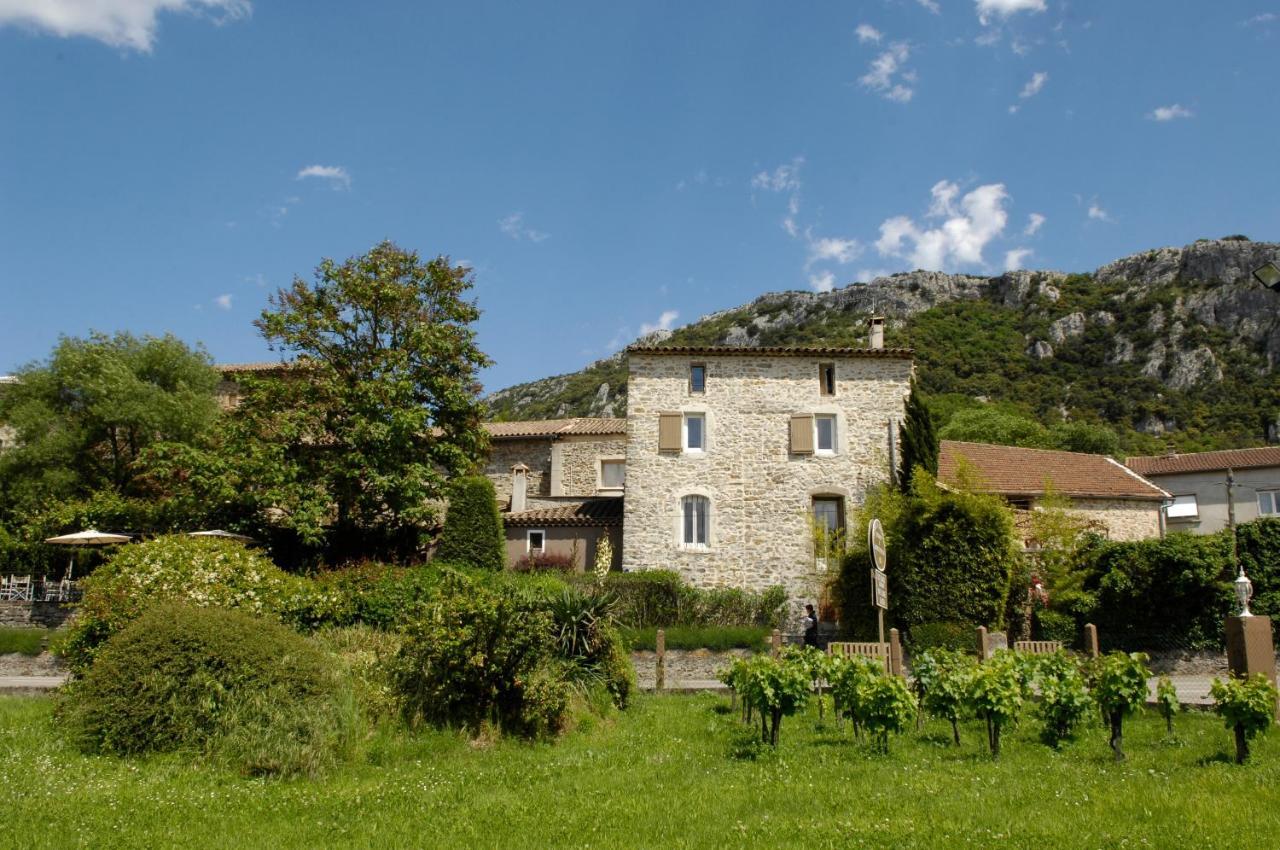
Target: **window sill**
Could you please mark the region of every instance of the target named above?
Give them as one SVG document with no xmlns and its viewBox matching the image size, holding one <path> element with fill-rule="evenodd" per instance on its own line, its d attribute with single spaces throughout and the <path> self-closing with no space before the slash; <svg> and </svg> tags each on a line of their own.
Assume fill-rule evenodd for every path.
<svg viewBox="0 0 1280 850">
<path fill-rule="evenodd" d="M 676 546 L 682 552 L 696 554 L 707 554 L 712 551 L 711 546 L 704 544 L 689 544 L 681 543 Z"/>
</svg>

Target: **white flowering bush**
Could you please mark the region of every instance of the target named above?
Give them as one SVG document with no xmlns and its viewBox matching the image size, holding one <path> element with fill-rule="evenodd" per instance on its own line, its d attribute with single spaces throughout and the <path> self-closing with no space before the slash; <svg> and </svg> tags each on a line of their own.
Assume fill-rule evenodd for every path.
<svg viewBox="0 0 1280 850">
<path fill-rule="evenodd" d="M 308 580 L 285 573 L 264 556 L 234 542 L 172 535 L 125 547 L 83 582 L 84 594 L 65 645 L 64 658 L 75 673 L 83 673 L 102 644 L 153 605 L 163 601 L 181 601 L 197 606 L 241 609 L 253 614 L 293 622 L 298 611 L 315 609 L 317 591 Z"/>
</svg>

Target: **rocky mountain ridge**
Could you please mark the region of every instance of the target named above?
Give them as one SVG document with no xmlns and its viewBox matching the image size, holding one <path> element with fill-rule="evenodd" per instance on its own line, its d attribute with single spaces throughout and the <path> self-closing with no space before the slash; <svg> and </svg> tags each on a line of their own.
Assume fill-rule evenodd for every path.
<svg viewBox="0 0 1280 850">
<path fill-rule="evenodd" d="M 648 340 L 707 345 L 866 344 L 865 318 L 877 314 L 888 318 L 887 344 L 909 344 L 916 348 L 924 383 L 946 393 L 973 382 L 930 373 L 944 367 L 937 347 L 981 344 L 962 335 L 936 342 L 925 329 L 944 322 L 956 329 L 967 322 L 973 335 L 991 333 L 973 317 L 982 312 L 1006 327 L 1002 345 L 1013 348 L 1012 331 L 1022 333 L 1014 355 L 1028 374 L 1050 374 L 1063 386 L 1064 398 L 1037 406 L 1072 417 L 1072 388 L 1094 372 L 1108 372 L 1146 389 L 1152 410 L 1096 411 L 1100 419 L 1152 435 L 1178 429 L 1173 412 L 1157 410 L 1166 395 L 1196 397 L 1252 371 L 1264 374 L 1268 398 L 1275 393 L 1274 367 L 1280 360 L 1280 296 L 1252 279 L 1252 271 L 1268 262 L 1280 262 L 1280 244 L 1253 242 L 1234 237 L 1142 252 L 1109 263 L 1086 275 L 1052 271 L 1014 271 L 991 277 L 923 271 L 902 273 L 821 293 L 795 291 L 767 293 L 744 305 L 712 313 L 685 327 L 651 336 Z M 508 419 L 580 415 L 625 416 L 625 354 L 621 351 L 580 371 L 502 389 L 487 399 L 497 415 Z M 1025 401 L 995 393 L 995 400 Z"/>
</svg>

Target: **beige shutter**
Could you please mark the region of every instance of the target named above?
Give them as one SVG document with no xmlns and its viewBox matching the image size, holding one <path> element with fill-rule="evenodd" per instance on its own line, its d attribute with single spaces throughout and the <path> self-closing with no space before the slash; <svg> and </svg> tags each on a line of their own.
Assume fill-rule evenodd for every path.
<svg viewBox="0 0 1280 850">
<path fill-rule="evenodd" d="M 682 413 L 659 413 L 659 430 L 658 447 L 659 451 L 680 451 L 682 447 Z"/>
<path fill-rule="evenodd" d="M 794 454 L 812 454 L 814 450 L 814 427 L 812 415 L 792 415 L 790 422 L 790 451 Z"/>
</svg>

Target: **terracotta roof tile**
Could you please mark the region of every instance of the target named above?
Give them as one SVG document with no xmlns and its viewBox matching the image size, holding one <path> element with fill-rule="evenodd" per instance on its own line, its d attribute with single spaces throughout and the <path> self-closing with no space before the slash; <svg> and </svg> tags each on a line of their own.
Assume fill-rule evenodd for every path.
<svg viewBox="0 0 1280 850">
<path fill-rule="evenodd" d="M 220 364 L 215 365 L 215 369 L 224 374 L 281 371 L 291 368 L 292 364 L 288 362 L 278 361 Z"/>
<path fill-rule="evenodd" d="M 941 444 L 938 479 L 947 485 L 957 482 L 960 458 L 964 458 L 977 474 L 983 490 L 1007 496 L 1035 496 L 1044 494 L 1047 480 L 1060 494 L 1078 498 L 1109 498 L 1159 500 L 1170 498 L 1166 492 L 1116 461 L 1101 455 L 943 440 Z"/>
<path fill-rule="evenodd" d="M 1280 447 L 1228 450 L 1159 456 L 1139 456 L 1126 458 L 1126 466 L 1143 475 L 1154 475 L 1211 471 L 1280 466 Z"/>
<path fill-rule="evenodd" d="M 629 353 L 671 355 L 716 356 L 722 355 L 737 356 L 801 356 L 911 359 L 914 353 L 912 349 L 896 348 L 809 347 L 763 346 L 694 346 L 633 344 L 625 350 Z"/>
<path fill-rule="evenodd" d="M 626 433 L 626 420 L 614 418 L 570 418 L 572 419 L 534 420 L 486 423 L 486 427 L 492 439 L 510 439 L 548 437 L 552 438 L 565 435 L 605 435 Z"/>
<path fill-rule="evenodd" d="M 503 514 L 504 523 L 508 526 L 524 527 L 537 526 L 621 526 L 623 516 L 623 499 L 618 497 L 590 499 L 515 513 L 508 512 Z"/>
</svg>

